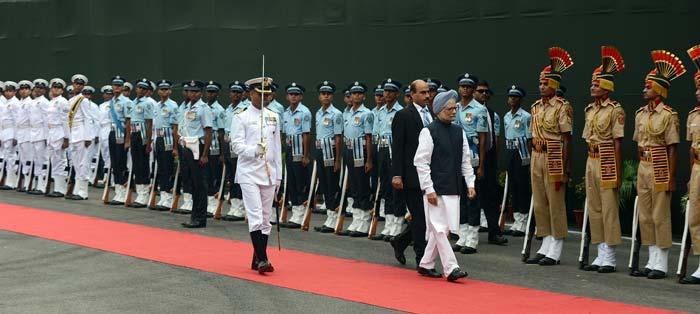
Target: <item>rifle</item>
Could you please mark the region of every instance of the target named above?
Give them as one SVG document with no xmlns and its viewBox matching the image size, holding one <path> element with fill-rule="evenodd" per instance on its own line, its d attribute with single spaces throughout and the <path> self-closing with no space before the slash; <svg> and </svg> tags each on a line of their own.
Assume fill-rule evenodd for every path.
<svg viewBox="0 0 700 314">
<path fill-rule="evenodd" d="M 157 159 L 154 160 L 154 164 L 153 177 L 151 183 L 151 189 L 149 197 L 148 208 L 151 209 L 155 209 L 156 197 L 156 187 L 158 171 L 158 163 Z"/>
<path fill-rule="evenodd" d="M 180 166 L 179 159 L 174 159 L 177 164 L 174 181 L 174 184 L 172 189 L 173 201 L 170 207 L 170 213 L 174 212 L 177 208 L 179 201 L 180 195 L 178 190 L 178 184 L 180 172 Z"/>
<path fill-rule="evenodd" d="M 368 239 L 370 239 L 376 234 L 378 221 L 380 216 L 380 210 L 381 198 L 379 197 L 380 193 L 380 189 L 382 188 L 380 178 L 379 176 L 378 179 L 377 190 L 375 194 L 375 200 L 372 209 L 369 214 L 373 216 L 369 231 L 368 232 Z"/>
<path fill-rule="evenodd" d="M 532 222 L 534 207 L 534 197 L 531 197 L 531 199 L 528 217 L 526 228 L 527 230 L 523 245 L 522 253 L 522 260 L 523 262 L 527 261 L 530 257 L 532 241 L 535 231 L 535 226 L 530 222 Z"/>
<path fill-rule="evenodd" d="M 131 187 L 131 183 L 133 175 L 133 160 L 132 158 L 128 158 L 127 163 L 128 168 L 129 168 L 126 186 L 126 191 L 127 195 L 124 204 L 127 207 L 131 204 L 133 199 L 133 195 Z M 128 153 L 130 154 L 131 149 Z"/>
<path fill-rule="evenodd" d="M 68 173 L 67 182 L 68 186 L 66 191 L 65 196 L 69 196 L 73 194 L 73 193 L 75 182 L 71 183 L 71 176 L 73 172 L 74 169 L 73 164 L 74 163 L 70 162 L 70 167 Z"/>
<path fill-rule="evenodd" d="M 113 168 L 109 167 L 106 175 L 106 179 L 105 179 L 103 192 L 102 199 L 103 203 L 106 204 L 109 202 L 109 198 L 111 190 L 111 181 L 112 169 Z"/>
<path fill-rule="evenodd" d="M 305 205 L 304 216 L 302 221 L 302 225 L 300 229 L 303 231 L 308 231 L 310 222 L 312 205 L 312 199 L 314 195 L 315 189 L 318 186 L 317 181 L 317 161 L 314 159 L 312 169 L 312 174 L 309 189 L 308 197 L 307 201 Z"/>
<path fill-rule="evenodd" d="M 629 262 L 628 267 L 631 273 L 638 271 L 639 265 L 639 252 L 641 244 L 641 238 L 640 231 L 638 227 L 639 219 L 638 201 L 638 197 L 639 196 L 635 197 L 634 206 L 633 220 L 632 229 L 632 241 L 630 251 L 630 258 Z"/>
<path fill-rule="evenodd" d="M 222 207 L 225 200 L 225 198 L 223 194 L 224 188 L 227 184 L 225 179 L 226 173 L 226 162 L 222 163 L 222 170 L 221 181 L 218 193 L 216 195 L 218 202 L 217 207 L 214 214 L 214 219 L 220 220 Z"/>
<path fill-rule="evenodd" d="M 339 206 L 336 210 L 338 214 L 336 225 L 334 232 L 336 235 L 342 230 L 344 222 L 345 214 L 345 209 L 343 208 L 348 181 L 348 170 L 346 166 L 343 175 L 343 179 L 342 177 L 343 183 L 341 189 L 341 197 L 340 201 Z"/>
<path fill-rule="evenodd" d="M 689 231 L 689 218 L 690 202 L 688 201 L 685 208 L 685 219 L 683 235 L 680 254 L 677 272 L 677 277 L 679 282 L 686 276 L 687 272 L 687 261 L 691 246 L 692 240 L 688 235 Z"/>
<path fill-rule="evenodd" d="M 45 178 L 44 187 L 44 193 L 46 196 L 49 192 L 51 187 L 51 182 L 50 184 L 51 178 L 51 163 L 50 156 L 47 160 L 47 162 L 46 166 L 47 166 Z M 1 173 L 0 176 L 1 178 Z"/>
<path fill-rule="evenodd" d="M 95 165 L 94 169 L 91 174 L 92 181 L 92 185 L 93 187 L 97 186 L 98 178 L 97 174 L 98 174 L 99 165 L 99 161 L 101 157 L 101 148 L 102 142 L 101 140 L 98 144 L 97 149 L 97 154 L 94 160 L 94 165 Z"/>
<path fill-rule="evenodd" d="M 28 178 L 25 177 L 25 183 L 27 186 L 26 190 L 27 192 L 32 191 L 34 176 L 35 176 L 34 167 L 34 163 L 35 162 L 31 161 L 29 171 Z M 27 179 L 28 181 L 27 183 L 26 181 Z"/>
<path fill-rule="evenodd" d="M 506 218 L 504 214 L 504 213 L 506 209 L 507 196 L 509 179 L 508 173 L 506 173 L 505 179 L 504 190 L 501 204 L 501 208 L 499 218 L 499 227 L 503 232 L 505 225 Z"/>
<path fill-rule="evenodd" d="M 590 228 L 588 225 L 588 208 L 587 197 L 584 204 L 583 221 L 581 235 L 580 250 L 579 259 L 578 257 L 579 265 L 579 269 L 583 269 L 588 264 L 589 260 L 589 248 L 591 240 L 590 232 Z"/>
<path fill-rule="evenodd" d="M 281 221 L 284 223 L 288 222 L 287 221 L 287 207 L 285 203 L 286 201 L 286 194 L 288 179 L 287 167 L 285 166 L 283 170 L 283 175 L 284 179 L 283 186 L 283 192 L 279 201 L 279 205 L 281 208 Z"/>
</svg>

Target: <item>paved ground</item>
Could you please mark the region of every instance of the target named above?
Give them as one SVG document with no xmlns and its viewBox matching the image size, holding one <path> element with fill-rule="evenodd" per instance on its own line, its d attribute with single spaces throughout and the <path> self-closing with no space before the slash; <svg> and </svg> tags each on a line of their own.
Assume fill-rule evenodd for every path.
<svg viewBox="0 0 700 314">
<path fill-rule="evenodd" d="M 290 290 L 218 275 L 12 233 L 0 230 L 0 312 L 7 313 L 243 313 L 251 312 L 360 313 L 390 313 L 394 311 L 373 306 Z M 469 272 L 469 278 L 626 303 L 699 313 L 697 299 L 700 287 L 678 285 L 674 277 L 656 281 L 628 276 L 626 270 L 629 242 L 624 242 L 618 253 L 619 272 L 607 275 L 578 271 L 578 236 L 573 234 L 565 244 L 562 265 L 553 268 L 520 263 L 521 238 L 511 239 L 510 246 L 502 247 L 485 244 L 487 235 L 482 234 L 482 243 L 476 255 L 457 255 L 461 266 Z M 247 228 L 243 222 L 210 221 L 206 229 L 187 230 L 179 227 L 179 223 L 188 220 L 187 216 L 146 210 L 104 206 L 95 200 L 71 202 L 2 191 L 0 195 L 0 202 L 70 213 L 236 240 L 249 241 Z M 282 229 L 283 247 L 306 252 L 360 260 L 399 267 L 415 268 L 411 251 L 407 251 L 408 265 L 402 266 L 395 261 L 389 243 L 357 239 L 343 238 L 332 235 Z M 669 262 L 671 273 L 675 273 L 679 247 L 673 248 Z M 313 214 L 312 225 L 319 225 L 326 216 Z M 692 272 L 698 264 L 697 258 L 691 258 L 689 264 Z M 98 197 L 98 190 L 90 190 L 94 200 Z M 465 295 L 465 312 L 471 301 Z M 246 263 L 239 265 L 232 263 L 232 267 L 247 267 Z M 645 249 L 640 260 L 646 261 Z M 533 245 L 538 247 L 540 242 L 534 241 Z"/>
</svg>

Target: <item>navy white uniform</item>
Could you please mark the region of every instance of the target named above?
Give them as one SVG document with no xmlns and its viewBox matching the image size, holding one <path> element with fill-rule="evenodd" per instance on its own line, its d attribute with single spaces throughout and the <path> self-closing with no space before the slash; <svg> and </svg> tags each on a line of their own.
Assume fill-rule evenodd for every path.
<svg viewBox="0 0 700 314">
<path fill-rule="evenodd" d="M 53 191 L 48 193 L 47 196 L 56 197 L 64 197 L 67 191 L 68 164 L 67 157 L 67 148 L 63 148 L 64 141 L 68 142 L 70 131 L 68 120 L 69 107 L 67 99 L 60 95 L 50 100 L 46 116 L 46 122 L 48 134 L 47 143 L 51 177 L 53 181 Z M 61 79 L 55 78 L 50 81 L 51 87 L 59 87 L 64 90 L 66 83 Z"/>
<path fill-rule="evenodd" d="M 15 107 L 15 125 L 16 137 L 18 145 L 18 152 L 21 168 L 21 179 L 16 181 L 21 185 L 16 187 L 19 191 L 26 192 L 29 186 L 31 170 L 33 165 L 34 151 L 33 145 L 31 139 L 31 107 L 33 103 L 32 98 L 28 95 L 22 99 L 20 95 L 19 105 Z M 33 83 L 27 80 L 23 80 L 18 83 L 19 85 L 20 92 L 24 89 L 33 89 Z"/>
<path fill-rule="evenodd" d="M 19 164 L 19 160 L 17 156 L 17 142 L 15 120 L 16 110 L 20 106 L 19 101 L 15 96 L 10 96 L 8 90 L 17 90 L 18 86 L 16 82 L 8 81 L 5 84 L 5 101 L 0 110 L 0 140 L 2 144 L 5 178 L 3 189 L 15 189 L 18 176 Z"/>
<path fill-rule="evenodd" d="M 89 145 L 86 146 L 86 142 L 92 142 L 96 136 L 92 122 L 96 120 L 93 116 L 93 111 L 91 107 L 91 102 L 81 94 L 77 94 L 68 100 L 69 106 L 70 148 L 71 161 L 75 172 L 75 187 L 73 191 L 73 196 L 69 199 L 78 200 L 84 200 L 88 198 L 88 184 L 90 176 L 89 169 L 90 160 L 88 152 Z M 75 83 L 79 80 L 84 79 L 84 84 L 87 84 L 87 78 L 81 75 L 75 75 L 71 81 Z"/>
<path fill-rule="evenodd" d="M 30 139 L 32 143 L 34 152 L 33 165 L 33 172 L 36 179 L 33 185 L 33 189 L 32 193 L 37 194 L 43 194 L 47 191 L 45 189 L 48 178 L 48 160 L 46 150 L 47 136 L 48 134 L 46 117 L 49 104 L 48 100 L 43 94 L 33 100 L 30 110 L 30 120 L 31 132 Z M 48 81 L 41 79 L 33 80 L 34 88 L 42 88 L 46 89 L 48 86 Z"/>
</svg>

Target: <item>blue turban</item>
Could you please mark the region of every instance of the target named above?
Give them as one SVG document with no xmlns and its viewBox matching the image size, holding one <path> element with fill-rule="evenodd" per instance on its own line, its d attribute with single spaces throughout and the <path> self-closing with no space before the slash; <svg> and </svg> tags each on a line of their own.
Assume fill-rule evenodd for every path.
<svg viewBox="0 0 700 314">
<path fill-rule="evenodd" d="M 458 100 L 458 96 L 457 92 L 453 90 L 448 91 L 437 94 L 433 102 L 433 111 L 436 115 L 437 114 L 441 111 L 450 100 Z"/>
</svg>

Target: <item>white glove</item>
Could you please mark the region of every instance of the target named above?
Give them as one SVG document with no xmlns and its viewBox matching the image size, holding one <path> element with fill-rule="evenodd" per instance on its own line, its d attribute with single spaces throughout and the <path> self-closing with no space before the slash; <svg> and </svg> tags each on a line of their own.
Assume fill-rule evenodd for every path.
<svg viewBox="0 0 700 314">
<path fill-rule="evenodd" d="M 262 142 L 258 142 L 260 143 L 257 143 L 256 151 L 256 155 L 259 157 L 261 157 L 265 156 L 267 150 L 266 145 L 266 143 Z"/>
</svg>

